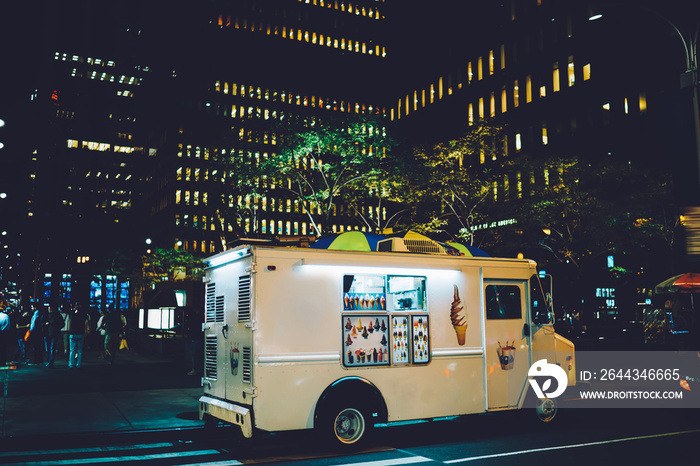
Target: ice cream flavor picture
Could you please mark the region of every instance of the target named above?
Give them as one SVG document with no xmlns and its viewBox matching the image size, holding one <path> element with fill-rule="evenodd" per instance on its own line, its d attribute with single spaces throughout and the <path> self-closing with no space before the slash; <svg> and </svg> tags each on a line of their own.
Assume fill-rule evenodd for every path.
<svg viewBox="0 0 700 466">
<path fill-rule="evenodd" d="M 377 316 L 362 314 L 364 315 L 343 316 L 342 320 L 344 352 L 344 366 L 353 366 L 388 365 L 388 336 L 382 328 L 387 329 L 389 322 L 389 316 Z"/>
<path fill-rule="evenodd" d="M 500 342 L 498 342 L 499 347 L 498 347 L 497 351 L 499 358 L 500 365 L 503 370 L 509 370 L 513 368 L 514 364 L 514 353 L 516 349 L 514 345 L 515 341 L 509 345 L 507 340 L 506 342 L 506 346 L 501 346 Z"/>
<path fill-rule="evenodd" d="M 465 344 L 466 338 L 466 332 L 468 324 L 466 311 L 462 305 L 457 285 L 455 283 L 454 288 L 453 300 L 451 305 L 450 314 L 451 322 L 457 337 L 458 343 L 461 347 Z"/>
</svg>

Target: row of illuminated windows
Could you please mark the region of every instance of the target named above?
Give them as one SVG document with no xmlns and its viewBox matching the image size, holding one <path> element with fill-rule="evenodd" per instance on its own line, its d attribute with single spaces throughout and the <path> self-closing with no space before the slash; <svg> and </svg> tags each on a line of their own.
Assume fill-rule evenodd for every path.
<svg viewBox="0 0 700 466">
<path fill-rule="evenodd" d="M 259 220 L 259 225 L 254 225 L 254 221 L 247 217 L 239 220 L 239 227 L 243 229 L 246 233 L 252 233 L 258 231 L 263 234 L 280 235 L 300 235 L 315 234 L 314 228 L 310 222 L 303 222 L 291 220 L 263 219 Z M 230 222 L 223 221 L 216 217 L 201 215 L 175 214 L 175 224 L 179 227 L 215 231 L 223 227 L 225 231 L 233 232 L 235 228 Z M 338 224 L 332 224 L 330 230 L 334 233 L 339 233 L 356 230 L 367 231 L 367 226 L 361 228 L 357 226 Z M 178 241 L 177 246 L 186 249 L 188 245 L 183 241 Z M 323 231 L 323 226 L 318 223 L 318 229 Z M 201 252 L 214 252 L 212 250 Z"/>
<path fill-rule="evenodd" d="M 500 113 L 506 113 L 510 107 L 517 108 L 521 103 L 522 98 L 526 104 L 532 102 L 535 96 L 542 98 L 546 97 L 548 88 L 547 84 L 540 85 L 534 84 L 531 75 L 526 75 L 524 82 L 524 91 L 521 96 L 521 86 L 522 82 L 518 80 L 514 80 L 512 87 L 508 90 L 506 85 L 503 85 L 499 93 L 493 92 L 486 98 L 480 97 L 477 102 L 468 104 L 468 120 L 470 125 L 474 124 L 475 119 L 477 116 L 482 119 L 489 117 L 495 117 L 497 113 L 497 109 L 500 109 Z M 553 66 L 552 76 L 552 80 L 550 88 L 552 93 L 560 92 L 561 88 L 559 64 L 556 61 Z M 567 87 L 572 87 L 575 82 L 575 78 L 573 57 L 569 57 L 569 61 L 566 70 L 566 83 Z M 590 64 L 583 65 L 583 80 L 589 80 L 591 75 Z M 537 93 L 533 92 L 533 88 L 537 88 Z"/>
<path fill-rule="evenodd" d="M 386 47 L 361 41 L 343 38 L 333 37 L 329 35 L 309 31 L 291 27 L 273 25 L 269 23 L 258 22 L 242 18 L 220 15 L 218 17 L 218 25 L 223 28 L 232 26 L 236 29 L 247 30 L 253 32 L 259 32 L 284 38 L 346 51 L 376 56 L 386 57 Z"/>
<path fill-rule="evenodd" d="M 67 53 L 55 52 L 55 60 L 62 61 L 68 61 L 82 63 L 86 62 L 91 65 L 101 66 L 105 66 L 114 67 L 116 63 L 112 60 L 106 60 L 99 58 L 93 58 L 89 57 L 86 59 L 83 57 L 75 54 L 71 55 Z"/>
<path fill-rule="evenodd" d="M 399 99 L 396 109 L 391 109 L 391 120 L 399 119 L 444 97 L 445 94 L 452 95 L 454 87 L 461 90 L 462 84 L 459 79 L 453 84 L 453 74 L 448 74 L 446 78 L 440 76 L 436 83 L 432 83 L 426 88 L 414 91 Z M 552 70 L 551 93 L 560 92 L 562 85 L 561 78 L 565 77 L 564 85 L 571 88 L 575 82 L 575 72 L 573 56 L 569 56 L 565 71 L 561 72 L 559 62 L 554 62 Z M 476 78 L 474 78 L 473 65 L 471 61 L 467 63 L 467 74 L 469 85 L 474 79 L 481 80 L 484 76 L 483 57 L 478 57 L 476 64 Z M 527 104 L 533 100 L 533 88 L 531 76 L 526 76 L 524 100 Z M 518 80 L 514 80 L 511 106 L 519 107 L 521 98 Z M 505 113 L 509 106 L 505 85 L 501 91 L 500 101 L 501 113 Z M 496 94 L 492 91 L 488 117 L 496 116 Z M 488 69 L 489 75 L 493 74 L 496 66 L 493 49 L 488 56 Z M 583 65 L 582 74 L 583 80 L 588 80 L 591 76 L 590 64 Z M 505 69 L 505 54 L 504 45 L 501 45 L 500 64 L 500 69 Z M 487 116 L 482 98 L 478 107 L 480 119 Z M 547 97 L 547 84 L 542 84 L 538 89 L 539 97 Z M 470 114 L 470 122 L 473 122 L 473 108 Z"/>
<path fill-rule="evenodd" d="M 357 15 L 367 16 L 366 17 L 378 19 L 383 18 L 377 7 L 373 7 L 358 5 L 355 3 L 349 1 L 327 0 L 297 0 L 301 3 L 310 4 L 318 6 L 330 8 Z M 384 0 L 374 0 L 378 3 L 384 3 Z"/>
<path fill-rule="evenodd" d="M 112 150 L 112 144 L 108 143 L 91 141 L 83 141 L 72 139 L 67 139 L 67 148 L 76 149 L 80 148 L 95 151 L 100 151 L 104 152 Z M 113 152 L 126 153 L 130 153 L 145 154 L 146 149 L 142 147 L 134 147 L 130 146 L 114 145 L 113 148 Z M 157 156 L 157 148 L 148 148 L 148 156 Z"/>
<path fill-rule="evenodd" d="M 98 171 L 93 174 L 92 171 L 88 171 L 85 176 L 87 178 L 94 176 L 95 178 L 99 178 L 110 179 L 110 173 L 108 172 L 103 173 L 102 171 Z M 113 174 L 113 179 L 117 179 L 121 178 L 122 174 L 120 173 Z M 132 178 L 132 174 L 127 174 L 123 180 L 126 181 L 130 180 Z M 125 163 L 121 163 L 120 165 L 122 168 L 127 166 Z M 70 186 L 69 189 L 70 191 Z"/>
<path fill-rule="evenodd" d="M 96 204 L 97 208 L 107 209 L 107 208 L 128 210 L 132 208 L 131 200 L 105 200 Z"/>
<path fill-rule="evenodd" d="M 95 70 L 87 73 L 84 73 L 76 68 L 72 68 L 71 77 L 76 77 L 81 78 L 86 77 L 89 79 L 110 82 L 112 83 L 117 82 L 121 84 L 136 85 L 141 85 L 141 79 L 133 76 L 120 75 L 118 76 L 103 72 L 99 72 Z"/>
<path fill-rule="evenodd" d="M 514 197 L 520 199 L 524 196 L 534 196 L 538 189 L 560 188 L 564 186 L 563 179 L 565 172 L 565 167 L 561 165 L 555 168 L 544 168 L 541 173 L 537 174 L 532 171 L 528 173 L 517 172 L 511 175 L 505 174 L 498 180 L 491 183 L 491 195 L 494 201 L 498 201 L 510 199 Z"/>
<path fill-rule="evenodd" d="M 106 60 L 101 58 L 83 57 L 78 55 L 59 52 L 57 51 L 54 56 L 54 60 L 58 61 L 84 63 L 95 66 L 106 66 L 114 68 L 116 65 L 113 60 Z M 140 71 L 149 72 L 150 68 L 147 66 L 136 65 L 133 69 Z"/>
<path fill-rule="evenodd" d="M 257 86 L 217 81 L 214 85 L 214 90 L 221 93 L 253 99 L 264 100 L 292 105 L 317 108 L 337 111 L 364 114 L 386 114 L 386 109 L 361 103 L 310 95 L 303 95 L 282 90 L 264 88 Z M 256 107 L 255 115 L 259 118 L 263 117 L 268 120 L 268 112 L 266 108 L 263 114 L 260 108 Z M 246 112 L 244 106 L 240 106 L 238 117 L 243 118 Z M 234 119 L 237 114 L 235 104 L 231 111 L 231 115 Z M 248 106 L 247 114 L 253 115 L 253 107 Z"/>
</svg>

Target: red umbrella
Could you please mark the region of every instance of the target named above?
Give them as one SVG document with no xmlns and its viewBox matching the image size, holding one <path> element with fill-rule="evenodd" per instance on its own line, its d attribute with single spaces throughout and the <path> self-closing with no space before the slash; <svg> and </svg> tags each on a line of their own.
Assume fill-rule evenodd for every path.
<svg viewBox="0 0 700 466">
<path fill-rule="evenodd" d="M 686 273 L 668 279 L 657 285 L 655 288 L 656 293 L 691 293 L 700 292 L 700 273 Z"/>
<path fill-rule="evenodd" d="M 691 303 L 691 308 L 694 308 L 694 293 L 700 292 L 700 274 L 691 272 L 679 275 L 668 279 L 657 285 L 655 288 L 655 293 L 690 293 Z"/>
</svg>

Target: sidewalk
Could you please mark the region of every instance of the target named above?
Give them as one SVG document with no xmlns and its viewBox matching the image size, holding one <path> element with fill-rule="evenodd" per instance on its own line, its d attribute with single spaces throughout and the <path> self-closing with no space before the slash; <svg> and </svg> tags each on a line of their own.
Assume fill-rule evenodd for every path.
<svg viewBox="0 0 700 466">
<path fill-rule="evenodd" d="M 157 429 L 191 428 L 204 425 L 198 418 L 198 400 L 202 392 L 200 377 L 185 375 L 189 369 L 183 361 L 178 362 L 156 354 L 140 353 L 134 350 L 120 351 L 114 366 L 100 357 L 98 350 L 84 352 L 82 369 L 68 369 L 66 356 L 58 356 L 54 368 L 50 369 L 42 365 L 26 365 L 0 367 L 0 380 L 3 395 L 0 406 L 0 441 L 29 436 L 58 434 L 109 433 Z"/>
</svg>

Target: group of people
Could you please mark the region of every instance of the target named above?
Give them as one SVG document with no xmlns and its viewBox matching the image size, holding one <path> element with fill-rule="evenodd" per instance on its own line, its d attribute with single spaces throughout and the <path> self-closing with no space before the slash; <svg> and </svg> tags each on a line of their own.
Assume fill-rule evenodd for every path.
<svg viewBox="0 0 700 466">
<path fill-rule="evenodd" d="M 46 368 L 53 368 L 57 352 L 62 352 L 68 359 L 68 368 L 81 368 L 86 338 L 91 334 L 92 328 L 90 316 L 81 303 L 77 303 L 73 308 L 57 308 L 53 306 L 36 308 L 32 306 L 31 311 L 9 308 L 0 312 L 0 365 L 4 365 L 9 360 L 16 363 L 27 363 L 31 365 L 45 364 Z M 103 346 L 103 356 L 113 364 L 126 327 L 125 318 L 115 309 L 111 309 L 101 315 L 95 329 L 104 337 Z M 9 344 L 15 344 L 11 359 L 8 359 L 7 349 Z M 28 357 L 31 348 L 31 358 Z"/>
</svg>

